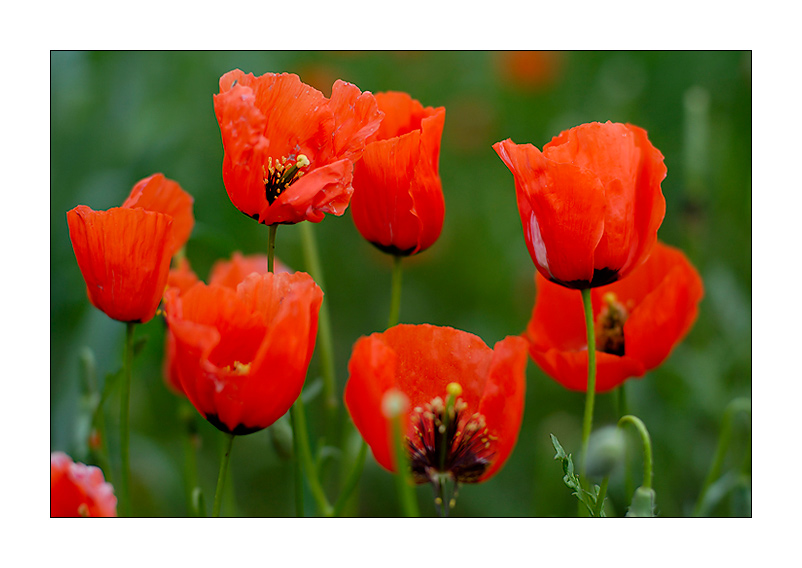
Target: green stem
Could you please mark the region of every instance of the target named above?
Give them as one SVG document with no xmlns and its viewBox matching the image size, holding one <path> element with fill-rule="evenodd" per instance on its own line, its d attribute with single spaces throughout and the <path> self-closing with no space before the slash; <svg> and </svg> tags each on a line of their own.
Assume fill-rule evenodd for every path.
<svg viewBox="0 0 802 568">
<path fill-rule="evenodd" d="M 278 224 L 272 224 L 274 225 L 269 225 L 267 255 L 267 266 L 268 272 L 274 272 L 275 243 Z"/>
<path fill-rule="evenodd" d="M 603 511 L 604 507 L 604 502 L 608 486 L 609 479 L 609 475 L 604 477 L 604 478 L 600 487 L 597 499 L 596 506 L 593 512 L 593 517 L 600 517 Z"/>
<path fill-rule="evenodd" d="M 628 422 L 635 426 L 641 437 L 644 449 L 644 479 L 642 487 L 646 489 L 651 489 L 653 474 L 653 463 L 651 439 L 649 433 L 644 424 L 639 418 L 633 415 L 625 415 L 618 421 L 618 427 L 622 427 Z"/>
<path fill-rule="evenodd" d="M 318 351 L 320 355 L 324 389 L 324 402 L 326 410 L 326 424 L 334 425 L 338 404 L 338 399 L 336 393 L 335 364 L 330 317 L 328 307 L 328 302 L 324 301 L 321 306 L 319 314 L 319 330 Z M 326 290 L 315 237 L 313 228 L 309 222 L 302 222 L 301 224 L 303 250 L 306 264 L 310 274 L 322 290 Z"/>
<path fill-rule="evenodd" d="M 394 254 L 393 259 L 393 263 L 391 289 L 391 298 L 390 309 L 387 328 L 395 326 L 399 321 L 402 281 L 402 257 Z"/>
<path fill-rule="evenodd" d="M 615 389 L 615 410 L 619 417 L 624 415 L 629 414 L 629 411 L 626 393 L 625 383 L 623 383 Z"/>
<path fill-rule="evenodd" d="M 234 434 L 227 434 L 228 438 L 226 449 L 221 459 L 221 463 L 218 478 L 213 507 L 212 517 L 219 517 L 224 487 L 234 439 L 235 438 Z"/>
<path fill-rule="evenodd" d="M 332 510 L 318 477 L 316 466 L 312 458 L 311 451 L 309 444 L 303 403 L 300 396 L 290 410 L 293 429 L 293 437 L 298 440 L 297 447 L 301 450 L 299 454 L 306 478 L 312 494 L 316 501 L 320 512 L 325 516 L 331 516 Z"/>
<path fill-rule="evenodd" d="M 291 406 L 290 412 L 292 427 L 293 462 L 294 490 L 296 514 L 297 517 L 304 517 L 303 474 L 301 464 L 301 452 L 298 431 L 295 427 L 296 418 L 295 417 L 295 408 Z"/>
<path fill-rule="evenodd" d="M 368 446 L 366 442 L 362 439 L 358 455 L 355 460 L 354 465 L 349 475 L 344 484 L 340 494 L 333 508 L 331 516 L 337 517 L 341 515 L 350 497 L 357 485 L 363 469 L 366 458 Z"/>
<path fill-rule="evenodd" d="M 751 400 L 747 398 L 736 398 L 729 403 L 726 407 L 722 421 L 721 431 L 716 452 L 707 476 L 704 482 L 694 510 L 694 515 L 698 515 L 701 510 L 702 504 L 706 493 L 714 481 L 719 478 L 723 467 L 724 460 L 732 438 L 732 431 L 734 418 L 737 413 L 742 412 L 749 414 L 751 417 Z M 751 467 L 751 438 L 750 445 L 747 449 L 747 457 L 750 469 Z"/>
<path fill-rule="evenodd" d="M 196 510 L 194 494 L 199 485 L 197 471 L 197 458 L 198 436 L 196 422 L 196 412 L 186 399 L 180 402 L 179 409 L 179 419 L 183 426 L 184 433 L 183 440 L 185 459 L 184 466 L 185 488 L 188 510 L 192 512 Z"/>
<path fill-rule="evenodd" d="M 419 517 L 419 512 L 414 490 L 414 486 L 410 477 L 410 468 L 407 453 L 404 447 L 404 438 L 402 432 L 402 417 L 400 412 L 390 419 L 392 430 L 393 448 L 397 472 L 395 476 L 396 484 L 403 512 L 406 517 Z"/>
<path fill-rule="evenodd" d="M 596 356 L 595 333 L 592 308 L 591 289 L 588 288 L 581 290 L 584 309 L 587 334 L 588 372 L 588 377 L 582 434 L 581 477 L 584 478 L 586 471 L 586 459 L 590 434 L 592 429 L 596 384 Z"/>
<path fill-rule="evenodd" d="M 130 459 L 129 454 L 130 424 L 130 400 L 134 337 L 135 322 L 126 322 L 126 336 L 124 352 L 123 373 L 123 381 L 121 395 L 120 435 L 121 455 L 120 504 L 120 516 L 130 516 L 131 512 L 130 489 Z"/>
</svg>

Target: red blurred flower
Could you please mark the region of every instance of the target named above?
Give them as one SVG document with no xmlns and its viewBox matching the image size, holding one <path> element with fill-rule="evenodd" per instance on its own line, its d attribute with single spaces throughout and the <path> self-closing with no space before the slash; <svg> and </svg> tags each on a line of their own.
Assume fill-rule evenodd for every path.
<svg viewBox="0 0 802 568">
<path fill-rule="evenodd" d="M 645 260 L 656 239 L 656 234 L 665 214 L 665 201 L 659 186 L 666 173 L 662 154 L 650 143 L 644 130 L 632 125 L 607 122 L 584 124 L 563 132 L 545 145 L 542 152 L 530 144 L 518 145 L 507 139 L 492 146 L 515 176 L 518 206 L 528 250 L 539 272 L 545 277 L 566 287 L 580 289 L 608 284 L 624 277 Z"/>
<path fill-rule="evenodd" d="M 105 481 L 102 471 L 98 467 L 73 462 L 71 458 L 62 452 L 53 452 L 51 456 L 51 517 L 116 517 L 116 508 L 117 500 L 113 492 L 113 487 Z"/>
<path fill-rule="evenodd" d="M 502 80 L 523 89 L 532 90 L 548 86 L 555 80 L 562 64 L 562 53 L 558 51 L 503 51 L 496 54 L 498 65 Z"/>
<path fill-rule="evenodd" d="M 192 199 L 177 183 L 167 179 L 161 174 L 156 174 L 137 183 L 123 206 L 103 211 L 94 211 L 87 206 L 79 205 L 67 213 L 70 237 L 79 267 L 87 286 L 87 294 L 91 303 L 113 319 L 126 322 L 147 322 L 154 316 L 166 284 L 171 256 L 184 246 L 194 222 L 192 215 Z"/>
<path fill-rule="evenodd" d="M 168 326 L 175 339 L 174 365 L 182 388 L 188 399 L 205 418 L 222 431 L 239 435 L 254 432 L 270 425 L 287 411 L 300 394 L 315 344 L 318 316 L 323 294 L 310 276 L 304 273 L 268 273 L 263 275 L 251 274 L 234 289 L 218 284 L 206 285 L 200 282 L 180 296 L 177 289 L 169 289 L 165 296 L 165 309 Z"/>
<path fill-rule="evenodd" d="M 342 215 L 349 203 L 353 191 L 352 184 L 353 162 L 360 157 L 367 137 L 377 129 L 382 116 L 377 107 L 373 95 L 341 80 L 334 82 L 331 99 L 304 83 L 294 74 L 266 74 L 256 78 L 237 69 L 224 74 L 219 81 L 220 93 L 214 96 L 215 112 L 220 126 L 224 150 L 223 179 L 230 200 L 240 211 L 264 224 L 295 223 L 305 220 L 320 222 L 326 213 Z"/>
<path fill-rule="evenodd" d="M 591 291 L 596 332 L 597 392 L 613 389 L 631 377 L 639 377 L 660 365 L 689 330 L 696 318 L 703 291 L 701 278 L 682 252 L 657 241 L 649 259 L 625 279 Z M 581 294 L 550 282 L 537 273 L 536 278 L 537 295 L 532 316 L 524 335 L 530 342 L 529 350 L 534 361 L 549 375 L 567 388 L 584 392 L 587 388 L 587 336 Z"/>
<path fill-rule="evenodd" d="M 194 271 L 193 271 L 187 258 L 184 257 L 177 261 L 177 266 L 169 270 L 167 284 L 167 288 L 177 288 L 181 294 L 185 292 L 200 280 Z"/>
<path fill-rule="evenodd" d="M 345 402 L 355 425 L 371 449 L 377 462 L 389 471 L 395 471 L 389 424 L 382 411 L 382 399 L 389 390 L 395 389 L 408 396 L 410 407 L 404 418 L 406 435 L 414 479 L 417 483 L 436 482 L 439 473 L 450 475 L 455 482 L 474 483 L 486 480 L 498 471 L 511 453 L 516 441 L 522 418 L 525 386 L 526 342 L 518 337 L 507 337 L 491 350 L 478 336 L 451 328 L 425 325 L 397 325 L 384 332 L 361 338 L 356 342 L 349 364 L 350 375 L 345 388 Z M 450 383 L 459 383 L 461 391 L 444 432 L 438 431 L 445 412 L 444 403 Z"/>
<path fill-rule="evenodd" d="M 385 252 L 397 255 L 416 254 L 431 246 L 440 235 L 444 217 L 444 201 L 438 167 L 441 139 L 445 116 L 445 107 L 425 107 L 405 93 L 388 92 L 375 95 L 379 108 L 385 115 L 378 131 L 370 137 L 361 160 L 355 164 L 351 210 L 357 228 L 364 238 Z"/>
<path fill-rule="evenodd" d="M 219 260 L 214 263 L 210 272 L 209 280 L 210 284 L 219 284 L 234 288 L 249 275 L 254 272 L 260 274 L 264 274 L 268 272 L 267 263 L 268 265 L 267 255 L 261 254 L 256 254 L 244 256 L 239 251 L 235 251 L 230 260 Z M 274 273 L 289 272 L 289 269 L 282 263 L 278 259 L 274 259 Z"/>
</svg>

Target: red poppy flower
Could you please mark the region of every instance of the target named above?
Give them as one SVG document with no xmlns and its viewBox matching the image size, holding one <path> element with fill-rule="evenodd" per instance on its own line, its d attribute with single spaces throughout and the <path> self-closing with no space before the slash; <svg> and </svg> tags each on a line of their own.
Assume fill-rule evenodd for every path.
<svg viewBox="0 0 802 568">
<path fill-rule="evenodd" d="M 416 254 L 431 246 L 440 235 L 444 218 L 444 201 L 438 167 L 441 138 L 445 117 L 445 107 L 424 107 L 405 92 L 376 93 L 376 101 L 385 116 L 378 131 L 369 139 L 361 160 L 355 166 L 351 209 L 355 225 L 363 237 L 382 251 L 397 255 Z"/>
<path fill-rule="evenodd" d="M 267 274 L 267 256 L 262 254 L 244 256 L 238 250 L 232 254 L 231 260 L 217 260 L 210 271 L 209 284 L 219 284 L 234 289 L 251 273 Z M 168 328 L 166 335 L 165 356 L 163 364 L 163 374 L 169 388 L 177 394 L 184 394 L 175 364 L 175 338 Z M 183 257 L 177 267 L 170 270 L 167 284 L 167 288 L 177 288 L 179 295 L 183 294 L 200 280 L 191 268 L 187 259 Z M 278 259 L 274 259 L 274 272 L 289 272 L 286 266 L 281 263 Z"/>
<path fill-rule="evenodd" d="M 116 508 L 117 500 L 113 492 L 113 487 L 105 481 L 102 471 L 98 467 L 73 462 L 71 458 L 62 452 L 53 452 L 51 456 L 51 517 L 116 517 Z"/>
<path fill-rule="evenodd" d="M 87 294 L 92 304 L 113 319 L 126 322 L 147 322 L 154 316 L 166 284 L 171 256 L 183 246 L 192 228 L 192 198 L 182 190 L 178 184 L 157 174 L 138 182 L 123 206 L 105 211 L 95 211 L 82 204 L 67 213 L 70 237 L 79 267 L 87 286 Z"/>
<path fill-rule="evenodd" d="M 224 74 L 219 81 L 220 93 L 214 97 L 215 112 L 220 126 L 224 150 L 223 179 L 230 200 L 240 211 L 264 224 L 295 223 L 305 220 L 320 222 L 326 213 L 342 215 L 349 203 L 352 192 L 353 162 L 360 157 L 367 137 L 377 129 L 382 116 L 377 107 L 373 95 L 341 80 L 334 83 L 330 100 L 292 74 L 266 74 L 256 78 L 237 69 Z"/>
<path fill-rule="evenodd" d="M 566 287 L 580 289 L 608 284 L 624 277 L 645 260 L 656 239 L 656 234 L 665 214 L 665 201 L 659 185 L 667 173 L 662 154 L 650 143 L 644 130 L 632 125 L 607 122 L 584 124 L 563 132 L 539 150 L 531 144 L 517 145 L 508 139 L 493 146 L 515 177 L 518 206 L 528 250 L 539 272 L 545 277 Z"/>
<path fill-rule="evenodd" d="M 349 378 L 345 388 L 345 402 L 355 425 L 371 448 L 376 461 L 389 471 L 395 471 L 389 425 L 381 410 L 383 395 L 393 388 L 408 396 L 410 407 L 404 418 L 407 443 L 414 478 L 417 483 L 436 482 L 440 474 L 450 475 L 455 482 L 472 483 L 484 481 L 496 473 L 507 459 L 515 445 L 522 418 L 525 386 L 526 342 L 518 337 L 507 337 L 490 350 L 478 336 L 451 328 L 425 325 L 398 325 L 383 332 L 360 338 L 355 344 L 349 364 Z M 447 389 L 451 383 L 457 383 L 461 392 L 450 412 L 446 427 L 439 431 L 446 411 Z"/>
<path fill-rule="evenodd" d="M 703 285 L 699 275 L 681 251 L 657 242 L 648 260 L 625 279 L 591 291 L 596 334 L 597 392 L 613 389 L 631 377 L 639 377 L 660 365 L 689 330 L 697 316 L 699 303 L 703 295 Z M 536 273 L 537 296 L 531 319 L 524 335 L 530 342 L 529 350 L 534 361 L 549 375 L 567 388 L 584 392 L 587 388 L 587 336 L 581 294 L 552 283 Z"/>
<path fill-rule="evenodd" d="M 167 178 L 160 172 L 138 182 L 134 187 L 130 195 L 122 205 L 123 208 L 137 208 L 164 213 L 173 218 L 172 230 L 171 257 L 186 244 L 190 236 L 194 223 L 193 206 L 194 200 L 191 195 L 184 191 L 177 182 Z"/>
<path fill-rule="evenodd" d="M 206 285 L 200 282 L 181 296 L 176 289 L 169 289 L 165 296 L 165 309 L 168 326 L 175 339 L 175 367 L 182 388 L 188 399 L 207 420 L 224 432 L 242 435 L 263 429 L 285 414 L 300 394 L 314 347 L 322 292 L 309 275 L 302 273 L 268 273 L 263 275 L 251 274 L 234 289 L 218 284 Z"/>
</svg>

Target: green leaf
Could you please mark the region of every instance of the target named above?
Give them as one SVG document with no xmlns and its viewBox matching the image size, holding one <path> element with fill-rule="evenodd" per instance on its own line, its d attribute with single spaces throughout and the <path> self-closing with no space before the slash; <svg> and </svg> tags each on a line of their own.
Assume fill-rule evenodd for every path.
<svg viewBox="0 0 802 568">
<path fill-rule="evenodd" d="M 594 516 L 594 513 L 598 499 L 600 488 L 597 484 L 589 490 L 582 487 L 579 477 L 574 472 L 574 467 L 571 455 L 566 453 L 554 434 L 550 434 L 552 442 L 556 452 L 554 460 L 560 460 L 562 465 L 564 474 L 563 481 L 567 487 L 574 490 L 572 494 L 588 509 L 590 516 Z M 599 516 L 604 517 L 603 507 L 601 507 Z"/>
</svg>

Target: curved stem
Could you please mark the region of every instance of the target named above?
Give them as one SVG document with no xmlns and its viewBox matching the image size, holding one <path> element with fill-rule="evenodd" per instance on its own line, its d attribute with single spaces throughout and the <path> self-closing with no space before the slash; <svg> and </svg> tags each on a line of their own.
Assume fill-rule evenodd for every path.
<svg viewBox="0 0 802 568">
<path fill-rule="evenodd" d="M 589 288 L 581 290 L 587 334 L 588 372 L 588 376 L 582 433 L 581 464 L 581 477 L 584 478 L 586 471 L 586 461 L 589 439 L 592 427 L 594 408 L 596 384 L 596 356 L 595 333 L 592 306 L 591 291 Z"/>
<path fill-rule="evenodd" d="M 734 418 L 737 413 L 741 412 L 748 413 L 751 417 L 751 400 L 747 398 L 736 398 L 727 405 L 722 421 L 721 431 L 717 448 L 714 458 L 711 464 L 710 469 L 701 489 L 694 511 L 695 516 L 700 513 L 703 501 L 706 493 L 714 481 L 720 477 L 722 466 L 732 438 L 732 431 Z M 751 438 L 750 444 L 747 450 L 747 461 L 744 462 L 744 468 L 747 464 L 751 469 Z"/>
<path fill-rule="evenodd" d="M 330 318 L 327 300 L 321 304 L 319 315 L 319 335 L 318 346 L 321 364 L 324 389 L 324 401 L 326 409 L 326 424 L 333 426 L 336 416 L 338 401 L 336 393 L 335 363 Z M 309 222 L 301 222 L 303 252 L 308 271 L 321 289 L 326 292 L 316 241 L 312 226 Z"/>
<path fill-rule="evenodd" d="M 268 272 L 274 272 L 275 243 L 278 224 L 272 224 L 274 225 L 269 225 L 267 255 L 267 266 Z"/>
<path fill-rule="evenodd" d="M 130 491 L 130 459 L 129 455 L 130 423 L 130 399 L 134 336 L 135 322 L 126 322 L 126 336 L 124 352 L 123 375 L 123 381 L 121 395 L 121 407 L 120 422 L 121 434 L 120 438 L 121 450 L 121 473 L 120 486 L 121 516 L 129 516 L 131 512 Z"/>
<path fill-rule="evenodd" d="M 644 479 L 642 487 L 647 489 L 651 489 L 653 474 L 653 463 L 651 439 L 649 433 L 644 424 L 639 418 L 633 415 L 625 415 L 618 421 L 618 427 L 622 427 L 628 422 L 634 425 L 639 432 L 641 437 L 644 449 Z"/>
<path fill-rule="evenodd" d="M 390 309 L 387 327 L 389 328 L 395 326 L 399 321 L 402 280 L 402 257 L 394 254 L 393 259 L 393 263 L 391 289 L 391 298 Z"/>
<path fill-rule="evenodd" d="M 212 516 L 215 517 L 219 517 L 220 510 L 222 502 L 222 495 L 224 490 L 225 480 L 227 472 L 234 439 L 234 434 L 227 434 L 228 438 L 226 449 L 222 458 L 219 472 L 217 486 L 214 500 Z"/>
<path fill-rule="evenodd" d="M 331 516 L 337 517 L 341 514 L 346 505 L 348 500 L 356 487 L 360 478 L 366 458 L 368 446 L 364 439 L 361 442 L 360 448 L 352 469 L 344 484 L 340 494 L 336 502 L 332 511 Z"/>
<path fill-rule="evenodd" d="M 293 437 L 298 439 L 299 455 L 311 492 L 317 503 L 320 512 L 325 516 L 331 516 L 332 509 L 318 478 L 317 469 L 312 459 L 311 450 L 309 444 L 303 403 L 300 396 L 290 410 L 293 429 Z"/>
</svg>

